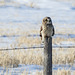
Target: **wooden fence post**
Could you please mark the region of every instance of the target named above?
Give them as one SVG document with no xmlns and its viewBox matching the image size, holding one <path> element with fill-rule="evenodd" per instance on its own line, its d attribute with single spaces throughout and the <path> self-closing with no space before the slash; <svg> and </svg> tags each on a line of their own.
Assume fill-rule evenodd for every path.
<svg viewBox="0 0 75 75">
<path fill-rule="evenodd" d="M 52 75 L 52 37 L 48 38 L 49 37 L 45 37 L 44 40 L 44 75 Z"/>
</svg>

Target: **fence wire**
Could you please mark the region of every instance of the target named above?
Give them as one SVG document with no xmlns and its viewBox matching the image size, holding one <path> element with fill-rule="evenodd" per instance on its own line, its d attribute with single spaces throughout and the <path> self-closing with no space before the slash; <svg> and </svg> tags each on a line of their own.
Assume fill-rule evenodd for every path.
<svg viewBox="0 0 75 75">
<path fill-rule="evenodd" d="M 0 51 L 4 51 L 11 50 L 16 50 L 29 49 L 35 49 L 44 48 L 44 46 L 38 46 L 36 47 L 27 47 L 23 48 L 25 47 L 21 48 L 8 48 L 0 49 Z M 75 46 L 52 46 L 52 48 L 75 48 Z"/>
</svg>

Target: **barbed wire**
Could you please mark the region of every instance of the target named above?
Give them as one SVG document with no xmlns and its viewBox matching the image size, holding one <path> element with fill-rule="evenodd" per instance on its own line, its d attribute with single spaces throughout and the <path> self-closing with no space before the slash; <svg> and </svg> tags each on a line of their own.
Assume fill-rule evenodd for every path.
<svg viewBox="0 0 75 75">
<path fill-rule="evenodd" d="M 25 47 L 21 48 L 8 48 L 0 49 L 0 51 L 4 51 L 11 50 L 16 50 L 29 49 L 35 49 L 44 48 L 44 46 L 36 46 L 34 47 L 27 47 L 23 48 Z M 52 46 L 52 48 L 75 48 L 75 46 Z"/>
</svg>

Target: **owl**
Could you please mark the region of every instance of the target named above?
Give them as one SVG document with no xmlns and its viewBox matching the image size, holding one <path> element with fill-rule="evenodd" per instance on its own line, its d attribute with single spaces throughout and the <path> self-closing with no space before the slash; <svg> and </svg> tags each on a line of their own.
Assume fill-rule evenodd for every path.
<svg viewBox="0 0 75 75">
<path fill-rule="evenodd" d="M 44 38 L 47 37 L 48 37 L 48 38 L 53 36 L 55 34 L 54 27 L 52 23 L 52 21 L 50 17 L 45 17 L 42 21 L 42 26 L 40 28 L 40 36 L 42 41 L 44 41 Z"/>
</svg>

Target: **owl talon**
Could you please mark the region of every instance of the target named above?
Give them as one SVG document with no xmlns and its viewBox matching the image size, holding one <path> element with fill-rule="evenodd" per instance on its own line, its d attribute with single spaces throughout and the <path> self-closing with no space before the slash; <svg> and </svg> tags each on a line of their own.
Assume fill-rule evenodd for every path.
<svg viewBox="0 0 75 75">
<path fill-rule="evenodd" d="M 48 38 L 48 36 L 43 37 L 46 38 Z"/>
</svg>

